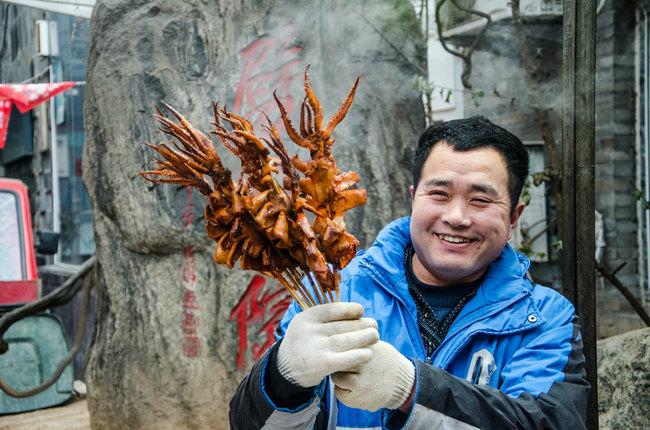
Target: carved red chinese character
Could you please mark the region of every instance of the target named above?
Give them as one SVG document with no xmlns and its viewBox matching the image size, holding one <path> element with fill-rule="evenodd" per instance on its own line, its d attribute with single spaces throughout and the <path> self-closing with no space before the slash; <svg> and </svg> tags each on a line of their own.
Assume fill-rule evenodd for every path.
<svg viewBox="0 0 650 430">
<path fill-rule="evenodd" d="M 192 335 L 187 335 L 184 339 L 183 348 L 183 352 L 186 357 L 190 358 L 194 358 L 198 356 L 200 348 L 200 341 L 197 335 L 196 334 Z"/>
<path fill-rule="evenodd" d="M 248 325 L 261 323 L 261 328 L 254 332 L 264 340 L 259 344 L 254 344 L 252 348 L 253 359 L 259 358 L 274 341 L 273 333 L 284 312 L 291 302 L 289 295 L 285 290 L 275 285 L 273 289 L 265 288 L 266 280 L 261 276 L 255 274 L 239 301 L 233 308 L 230 314 L 230 320 L 234 320 L 237 326 L 238 346 L 236 362 L 238 368 L 245 368 L 245 354 L 248 349 Z M 270 317 L 265 320 L 266 315 Z"/>
<path fill-rule="evenodd" d="M 192 197 L 192 187 L 186 187 L 187 193 L 187 199 L 185 207 L 183 212 L 182 219 L 184 228 L 188 228 L 192 226 L 194 215 L 194 209 Z"/>
<path fill-rule="evenodd" d="M 196 264 L 194 254 L 194 249 L 193 245 L 189 244 L 184 249 L 183 273 L 182 277 L 184 284 L 188 285 L 192 288 L 196 282 Z"/>
<path fill-rule="evenodd" d="M 274 333 L 277 326 L 280 323 L 281 319 L 291 302 L 291 297 L 287 294 L 277 303 L 271 307 L 270 314 L 272 315 L 262 326 L 257 333 L 262 335 L 265 342 L 261 345 L 254 344 L 252 349 L 253 355 L 253 359 L 255 360 L 259 359 L 274 342 Z"/>
<path fill-rule="evenodd" d="M 194 291 L 187 289 L 184 291 L 183 300 L 183 308 L 188 309 L 199 309 L 199 307 L 196 299 L 196 295 Z"/>
<path fill-rule="evenodd" d="M 197 319 L 194 314 L 189 311 L 185 311 L 183 319 L 181 323 L 181 327 L 184 334 L 189 335 L 196 335 L 197 327 Z"/>
<path fill-rule="evenodd" d="M 290 113 L 293 109 L 296 101 L 291 95 L 290 88 L 293 83 L 301 80 L 302 74 L 301 60 L 299 54 L 303 49 L 293 43 L 294 35 L 282 39 L 266 36 L 257 39 L 240 51 L 244 64 L 236 90 L 233 106 L 233 111 L 247 118 L 253 123 L 254 127 L 258 127 L 265 121 L 259 110 L 269 113 L 276 111 L 276 105 L 272 96 L 274 88 Z M 279 117 L 273 119 L 278 121 Z"/>
</svg>

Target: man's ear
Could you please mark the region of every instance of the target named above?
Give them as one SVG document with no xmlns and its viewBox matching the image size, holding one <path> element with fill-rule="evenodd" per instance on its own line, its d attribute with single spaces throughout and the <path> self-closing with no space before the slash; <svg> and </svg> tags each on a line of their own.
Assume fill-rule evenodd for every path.
<svg viewBox="0 0 650 430">
<path fill-rule="evenodd" d="M 415 190 L 413 185 L 412 184 L 409 188 L 409 192 L 411 197 L 411 203 L 412 203 L 414 196 L 414 192 Z"/>
<path fill-rule="evenodd" d="M 518 203 L 515 208 L 512 212 L 510 219 L 510 230 L 508 240 L 510 240 L 516 228 L 524 209 L 525 209 L 525 204 L 522 202 L 518 202 Z"/>
</svg>

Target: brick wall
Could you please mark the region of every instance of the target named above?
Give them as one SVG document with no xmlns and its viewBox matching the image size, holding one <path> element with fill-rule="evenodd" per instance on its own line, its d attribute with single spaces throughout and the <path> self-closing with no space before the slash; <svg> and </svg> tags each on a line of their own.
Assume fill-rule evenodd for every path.
<svg viewBox="0 0 650 430">
<path fill-rule="evenodd" d="M 636 16 L 634 8 L 630 8 L 630 2 L 623 0 L 611 0 L 606 2 L 598 17 L 597 46 L 596 111 L 596 206 L 604 218 L 606 248 L 603 257 L 608 267 L 615 268 L 625 262 L 625 266 L 618 274 L 618 278 L 639 297 L 639 274 L 638 259 L 639 255 L 637 205 L 633 195 L 633 187 L 630 181 L 636 181 L 636 97 L 635 68 Z M 642 327 L 641 321 L 618 291 L 605 282 L 599 282 L 597 297 L 598 303 L 599 335 L 606 336 Z"/>
</svg>

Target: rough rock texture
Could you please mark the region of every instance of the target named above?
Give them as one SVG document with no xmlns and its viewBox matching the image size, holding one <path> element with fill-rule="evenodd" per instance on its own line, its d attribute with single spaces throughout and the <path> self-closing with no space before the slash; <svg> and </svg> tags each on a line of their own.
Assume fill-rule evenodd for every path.
<svg viewBox="0 0 650 430">
<path fill-rule="evenodd" d="M 410 157 L 424 124 L 420 97 L 410 85 L 421 64 L 418 28 L 409 0 L 358 1 L 352 7 L 345 1 L 150 1 L 100 0 L 96 4 L 91 21 L 85 113 L 86 137 L 83 170 L 86 185 L 93 203 L 99 265 L 96 272 L 97 326 L 87 375 L 92 428 L 227 428 L 228 401 L 251 361 L 265 349 L 282 306 L 268 293 L 273 284 L 251 283 L 252 273 L 216 267 L 211 258 L 213 245 L 204 233 L 202 219 L 203 197 L 173 186 L 152 186 L 134 175 L 151 166 L 152 153 L 143 143 L 164 140 L 151 117 L 155 105 L 165 100 L 205 131 L 210 131 L 211 101 L 216 98 L 238 113 L 260 117 L 255 108 L 261 107 L 278 119 L 270 94 L 274 88 L 292 109 L 300 102 L 303 65 L 311 63 L 313 85 L 323 104 L 327 119 L 339 105 L 358 73 L 363 78 L 348 118 L 337 128 L 334 153 L 342 170 L 357 170 L 368 193 L 368 205 L 351 211 L 348 225 L 366 247 L 384 223 L 409 212 Z M 231 168 L 239 166 L 218 147 Z"/>
<path fill-rule="evenodd" d="M 645 328 L 602 340 L 598 342 L 598 386 L 599 408 L 599 427 L 605 429 L 650 429 L 650 328 Z"/>
</svg>

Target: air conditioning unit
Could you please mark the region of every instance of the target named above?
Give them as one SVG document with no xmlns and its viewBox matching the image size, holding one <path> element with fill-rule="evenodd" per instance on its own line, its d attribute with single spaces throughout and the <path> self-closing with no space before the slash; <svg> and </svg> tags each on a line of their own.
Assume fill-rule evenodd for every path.
<svg viewBox="0 0 650 430">
<path fill-rule="evenodd" d="M 463 34 L 476 34 L 485 24 L 485 20 L 474 14 L 467 13 L 456 7 L 450 1 L 440 0 L 436 1 L 445 1 L 440 10 L 440 14 L 444 37 L 451 37 Z M 471 9 L 490 15 L 493 23 L 505 19 L 510 19 L 512 16 L 509 0 L 457 0 L 457 3 L 464 8 Z M 521 15 L 528 17 L 561 16 L 563 13 L 563 0 L 520 0 L 520 11 Z"/>
<path fill-rule="evenodd" d="M 37 55 L 47 57 L 58 56 L 59 54 L 58 31 L 57 22 L 45 20 L 37 20 L 35 25 L 36 49 Z"/>
<path fill-rule="evenodd" d="M 527 16 L 556 15 L 563 15 L 563 0 L 522 0 L 520 4 L 521 14 Z"/>
</svg>

